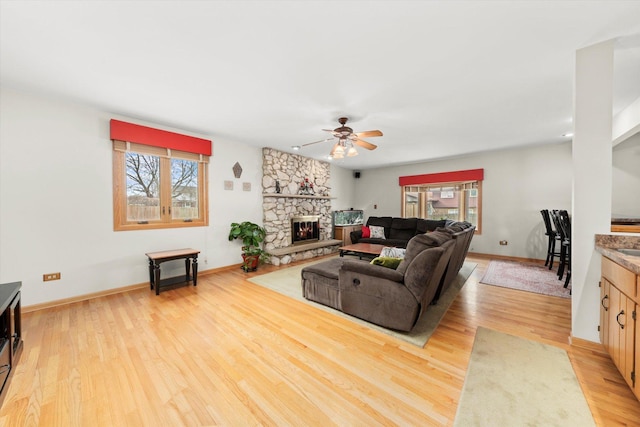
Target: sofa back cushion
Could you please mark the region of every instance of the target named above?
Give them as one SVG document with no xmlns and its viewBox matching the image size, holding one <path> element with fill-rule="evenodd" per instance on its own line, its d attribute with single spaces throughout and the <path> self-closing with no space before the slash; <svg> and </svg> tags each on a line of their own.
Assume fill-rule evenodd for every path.
<svg viewBox="0 0 640 427">
<path fill-rule="evenodd" d="M 446 220 L 418 219 L 416 227 L 416 234 L 423 234 L 429 232 L 434 231 L 438 228 L 446 226 Z"/>
<path fill-rule="evenodd" d="M 427 234 L 420 234 L 415 236 L 408 242 L 406 250 L 405 257 L 398 267 L 397 271 L 404 274 L 411 263 L 416 256 L 423 251 L 429 248 L 438 247 L 452 238 L 450 234 L 445 232 L 435 231 Z"/>
<path fill-rule="evenodd" d="M 416 218 L 393 218 L 392 220 L 389 237 L 391 239 L 397 239 L 409 241 L 415 234 L 416 227 L 418 219 Z"/>
<path fill-rule="evenodd" d="M 391 226 L 393 218 L 391 217 L 369 217 L 366 224 L 368 226 L 380 226 L 384 227 L 385 231 L 385 237 L 389 239 L 389 233 Z"/>
</svg>

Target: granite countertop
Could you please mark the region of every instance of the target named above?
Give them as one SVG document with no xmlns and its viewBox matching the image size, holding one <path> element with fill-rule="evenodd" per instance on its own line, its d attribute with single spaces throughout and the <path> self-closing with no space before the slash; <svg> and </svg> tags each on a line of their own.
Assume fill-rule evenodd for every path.
<svg viewBox="0 0 640 427">
<path fill-rule="evenodd" d="M 627 255 L 617 251 L 617 249 L 627 248 L 628 249 L 640 249 L 640 237 L 632 236 L 596 234 L 595 239 L 595 247 L 597 251 L 608 258 L 633 272 L 638 275 L 640 275 L 640 257 L 629 255 Z"/>
</svg>

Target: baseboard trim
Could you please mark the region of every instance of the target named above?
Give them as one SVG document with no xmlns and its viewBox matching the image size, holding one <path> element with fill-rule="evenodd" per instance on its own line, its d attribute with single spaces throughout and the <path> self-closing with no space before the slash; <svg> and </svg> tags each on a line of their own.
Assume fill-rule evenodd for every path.
<svg viewBox="0 0 640 427">
<path fill-rule="evenodd" d="M 545 260 L 530 258 L 519 257 L 490 254 L 468 252 L 467 255 L 473 257 L 482 258 L 484 259 L 503 260 L 533 263 L 540 264 L 544 265 Z"/>
<path fill-rule="evenodd" d="M 150 287 L 149 281 L 141 283 L 105 290 L 76 296 L 22 307 L 21 309 L 22 313 L 27 313 L 52 308 L 92 299 L 115 294 L 123 293 Z M 201 271 L 197 272 L 199 277 L 211 275 L 226 270 L 238 268 L 243 264 L 241 263 L 227 266 L 225 266 Z"/>
<path fill-rule="evenodd" d="M 573 347 L 575 347 L 594 352 L 602 353 L 607 354 L 604 346 L 600 343 L 575 337 L 570 335 L 569 338 L 569 344 Z"/>
</svg>

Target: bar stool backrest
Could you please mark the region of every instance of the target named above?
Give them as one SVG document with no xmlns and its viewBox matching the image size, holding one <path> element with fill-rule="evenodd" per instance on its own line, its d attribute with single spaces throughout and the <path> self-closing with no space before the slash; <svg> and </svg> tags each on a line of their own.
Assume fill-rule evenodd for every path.
<svg viewBox="0 0 640 427">
<path fill-rule="evenodd" d="M 551 220 L 549 210 L 544 209 L 540 211 L 542 216 L 543 220 L 546 230 L 546 235 L 549 236 L 553 236 L 557 234 L 553 229 L 551 222 Z"/>
<path fill-rule="evenodd" d="M 565 210 L 560 210 L 559 213 L 559 219 L 560 225 L 562 229 L 564 239 L 569 240 L 571 239 L 571 223 L 569 215 L 567 211 Z"/>
</svg>

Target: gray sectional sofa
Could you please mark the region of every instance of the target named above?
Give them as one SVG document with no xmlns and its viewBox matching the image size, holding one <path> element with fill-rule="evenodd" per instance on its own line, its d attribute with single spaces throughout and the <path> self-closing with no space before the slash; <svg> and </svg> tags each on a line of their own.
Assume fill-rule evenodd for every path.
<svg viewBox="0 0 640 427">
<path fill-rule="evenodd" d="M 432 220 L 416 218 L 379 217 L 370 216 L 367 221 L 366 226 L 379 226 L 384 227 L 384 232 L 385 238 L 374 238 L 370 237 L 366 238 L 362 238 L 362 230 L 353 231 L 350 235 L 352 243 L 367 243 L 382 244 L 386 246 L 390 246 L 406 248 L 408 241 L 416 235 L 434 231 L 440 227 L 445 227 L 454 222 L 449 220 Z"/>
<path fill-rule="evenodd" d="M 381 326 L 402 331 L 410 331 L 430 304 L 436 303 L 439 297 L 453 282 L 464 262 L 475 228 L 472 224 L 462 222 L 455 222 L 428 233 L 420 233 L 411 237 L 406 245 L 406 255 L 396 270 L 364 261 L 347 258 L 335 258 L 306 267 L 302 271 L 302 291 L 305 298 L 337 309 Z"/>
</svg>

